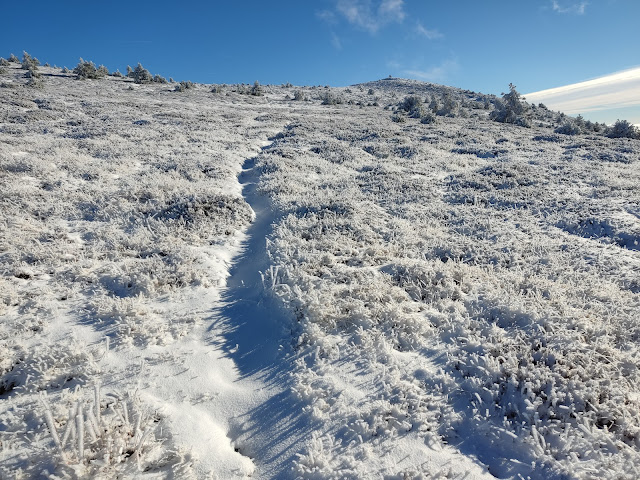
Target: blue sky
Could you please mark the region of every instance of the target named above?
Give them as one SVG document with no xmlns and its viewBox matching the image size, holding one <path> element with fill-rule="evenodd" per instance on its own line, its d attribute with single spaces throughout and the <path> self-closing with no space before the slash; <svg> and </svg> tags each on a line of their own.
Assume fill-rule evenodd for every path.
<svg viewBox="0 0 640 480">
<path fill-rule="evenodd" d="M 81 56 L 113 70 L 140 62 L 152 72 L 180 80 L 214 83 L 244 82 L 347 85 L 392 76 L 425 80 L 499 95 L 512 81 L 521 92 L 535 92 L 579 82 L 640 66 L 640 1 L 636 0 L 510 0 L 437 2 L 424 0 L 293 0 L 276 2 L 247 0 L 240 2 L 204 1 L 112 1 L 104 2 L 70 0 L 40 1 L 6 3 L 2 8 L 4 20 L 0 33 L 1 56 L 27 51 L 44 62 L 73 67 Z M 637 115 L 632 105 L 630 115 Z"/>
</svg>

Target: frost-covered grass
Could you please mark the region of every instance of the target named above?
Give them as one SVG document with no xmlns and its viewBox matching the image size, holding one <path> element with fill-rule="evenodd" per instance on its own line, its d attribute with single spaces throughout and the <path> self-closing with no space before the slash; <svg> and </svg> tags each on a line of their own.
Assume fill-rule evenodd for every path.
<svg viewBox="0 0 640 480">
<path fill-rule="evenodd" d="M 511 128 L 483 121 L 455 119 L 430 127 L 416 121 L 398 124 L 385 117 L 339 109 L 300 119 L 259 159 L 263 172 L 261 187 L 284 214 L 269 240 L 269 252 L 278 272 L 268 285 L 297 316 L 296 345 L 301 354 L 295 372 L 297 392 L 317 419 L 331 426 L 297 463 L 297 471 L 304 478 L 334 478 L 373 474 L 433 475 L 429 468 L 380 465 L 376 462 L 402 438 L 415 435 L 428 444 L 450 444 L 475 457 L 499 478 L 637 478 L 640 463 L 639 326 L 640 231 L 639 144 L 633 140 L 611 141 L 596 137 L 546 139 L 547 130 Z"/>
<path fill-rule="evenodd" d="M 495 97 L 395 78 L 346 88 L 263 86 L 258 97 L 245 85 L 194 86 L 180 93 L 163 84 L 136 85 L 124 78 L 79 81 L 55 68 L 40 67 L 42 88 L 29 87 L 17 64 L 0 74 L 0 232 L 0 477 L 111 477 L 195 478 L 430 478 L 633 479 L 640 476 L 639 324 L 640 292 L 640 140 L 553 133 L 563 118 L 540 107 L 532 112 L 532 129 L 489 121 Z M 245 259 L 233 285 L 244 285 L 247 269 L 261 269 L 262 286 L 253 292 L 262 308 L 274 299 L 283 312 L 278 373 L 287 372 L 288 380 L 273 379 L 262 371 L 237 370 L 249 354 L 233 319 L 217 319 L 226 298 L 242 301 L 225 287 L 230 266 L 245 247 Z M 423 109 L 446 100 L 457 104 L 455 116 L 440 112 L 431 124 L 401 110 L 408 95 Z M 302 406 L 284 415 L 276 431 L 251 433 L 278 409 L 272 405 Z M 243 168 L 256 189 L 238 182 Z M 224 349 L 232 337 L 241 344 Z"/>
<path fill-rule="evenodd" d="M 154 385 L 153 376 L 146 378 L 139 364 L 146 361 L 159 366 L 155 375 L 165 375 L 161 365 L 178 366 L 186 353 L 179 346 L 210 325 L 204 321 L 226 279 L 228 264 L 254 214 L 243 199 L 236 178 L 243 162 L 274 128 L 255 121 L 255 111 L 232 106 L 233 99 L 221 98 L 214 103 L 208 89 L 196 88 L 178 97 L 162 85 L 136 86 L 124 79 L 108 78 L 98 81 L 79 81 L 54 69 L 42 68 L 44 88 L 30 89 L 16 67 L 2 78 L 10 87 L 0 89 L 0 295 L 0 423 L 3 476 L 11 472 L 29 477 L 48 473 L 65 476 L 72 468 L 92 477 L 98 473 L 125 475 L 135 467 L 153 473 L 172 459 L 177 469 L 180 463 L 162 411 L 154 413 L 158 427 L 146 438 L 165 442 L 164 453 L 152 457 L 128 444 L 134 440 L 123 433 L 121 438 L 136 455 L 136 466 L 131 468 L 132 454 L 112 456 L 104 468 L 98 466 L 104 452 L 83 459 L 72 455 L 62 458 L 49 435 L 39 394 L 48 391 L 55 425 L 64 430 L 67 398 L 72 391 L 89 389 L 102 380 L 105 393 L 123 396 L 140 389 L 141 411 L 152 408 L 144 402 L 151 394 L 143 382 Z"/>
</svg>

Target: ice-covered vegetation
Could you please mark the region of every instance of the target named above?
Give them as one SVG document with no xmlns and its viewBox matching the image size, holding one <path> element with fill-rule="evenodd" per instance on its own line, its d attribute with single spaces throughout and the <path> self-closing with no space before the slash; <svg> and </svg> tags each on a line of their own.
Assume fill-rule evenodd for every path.
<svg viewBox="0 0 640 480">
<path fill-rule="evenodd" d="M 138 68 L 94 82 L 74 81 L 79 74 L 38 66 L 42 89 L 29 88 L 20 65 L 10 58 L 0 80 L 0 477 L 71 478 L 217 478 L 554 479 L 634 479 L 640 477 L 640 142 L 633 127 L 622 121 L 608 128 L 525 103 L 514 88 L 502 98 L 426 83 L 391 78 L 346 88 L 239 85 L 163 84 Z"/>
</svg>

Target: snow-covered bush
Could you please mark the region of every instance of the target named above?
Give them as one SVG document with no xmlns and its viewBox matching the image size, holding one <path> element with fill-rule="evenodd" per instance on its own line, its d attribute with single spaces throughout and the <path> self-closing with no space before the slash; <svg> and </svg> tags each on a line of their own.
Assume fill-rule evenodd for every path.
<svg viewBox="0 0 640 480">
<path fill-rule="evenodd" d="M 528 105 L 517 91 L 515 85 L 509 84 L 510 91 L 503 95 L 502 99 L 496 102 L 496 108 L 491 112 L 490 117 L 494 121 L 513 124 L 525 127 L 531 127 L 531 122 L 529 118 L 529 112 L 530 110 Z"/>
<path fill-rule="evenodd" d="M 23 58 L 21 63 L 22 65 L 21 69 L 27 70 L 25 77 L 31 79 L 40 77 L 40 74 L 38 70 L 40 63 L 38 59 L 29 55 L 25 50 L 23 53 Z"/>
<path fill-rule="evenodd" d="M 153 78 L 153 82 L 156 83 L 164 84 L 168 83 L 166 79 L 162 76 L 158 74 L 155 74 Z"/>
<path fill-rule="evenodd" d="M 183 92 L 194 87 L 195 85 L 193 82 L 189 81 L 182 81 L 178 83 L 177 83 L 174 89 L 174 91 L 179 92 Z"/>
<path fill-rule="evenodd" d="M 437 120 L 437 116 L 430 111 L 426 111 L 421 117 L 420 120 L 422 124 L 431 124 L 435 123 Z"/>
<path fill-rule="evenodd" d="M 111 75 L 107 67 L 101 64 L 98 68 L 97 70 L 98 74 L 102 76 L 102 77 Z"/>
<path fill-rule="evenodd" d="M 306 98 L 302 90 L 295 90 L 293 99 L 296 101 L 302 101 L 306 100 Z"/>
<path fill-rule="evenodd" d="M 98 69 L 92 61 L 85 61 L 84 59 L 80 58 L 79 62 L 73 71 L 77 79 L 100 79 L 104 77 L 106 68 L 107 67 L 101 66 L 102 70 Z"/>
<path fill-rule="evenodd" d="M 606 130 L 606 135 L 611 138 L 623 138 L 640 139 L 640 132 L 637 127 L 632 124 L 626 120 L 617 120 L 615 124 Z"/>
<path fill-rule="evenodd" d="M 138 84 L 150 83 L 153 81 L 153 77 L 148 70 L 143 67 L 139 62 L 137 67 L 130 72 L 132 73 L 127 75 L 134 79 L 134 82 Z M 130 68 L 128 65 L 128 71 Z"/>
<path fill-rule="evenodd" d="M 9 62 L 16 63 L 21 63 L 18 57 L 12 53 L 11 53 L 9 58 Z"/>
<path fill-rule="evenodd" d="M 10 62 L 3 57 L 0 57 L 0 66 L 9 66 L 10 64 Z"/>
<path fill-rule="evenodd" d="M 344 99 L 340 95 L 336 95 L 329 91 L 326 92 L 320 95 L 320 98 L 322 102 L 322 105 L 335 105 L 342 104 L 344 103 Z"/>
<path fill-rule="evenodd" d="M 460 105 L 458 101 L 454 99 L 452 95 L 447 92 L 444 93 L 442 100 L 442 107 L 436 112 L 440 116 L 456 117 L 459 113 Z"/>
<path fill-rule="evenodd" d="M 417 96 L 413 95 L 411 96 L 407 96 L 398 106 L 400 110 L 407 112 L 408 116 L 412 118 L 420 118 L 424 115 L 425 111 L 424 106 L 422 100 Z"/>
<path fill-rule="evenodd" d="M 250 91 L 250 94 L 254 96 L 262 96 L 264 92 L 263 88 L 262 87 L 258 81 L 256 80 L 253 85 Z"/>
<path fill-rule="evenodd" d="M 33 57 L 25 51 L 23 53 L 22 65 L 22 69 L 29 70 L 36 70 L 37 68 L 40 64 L 39 60 L 37 58 Z"/>
<path fill-rule="evenodd" d="M 117 69 L 116 71 L 111 74 L 111 76 L 119 78 L 122 78 L 123 76 L 123 74 Z"/>
<path fill-rule="evenodd" d="M 557 127 L 553 132 L 566 135 L 577 135 L 583 133 L 583 131 L 576 121 L 568 118 L 563 124 Z"/>
</svg>

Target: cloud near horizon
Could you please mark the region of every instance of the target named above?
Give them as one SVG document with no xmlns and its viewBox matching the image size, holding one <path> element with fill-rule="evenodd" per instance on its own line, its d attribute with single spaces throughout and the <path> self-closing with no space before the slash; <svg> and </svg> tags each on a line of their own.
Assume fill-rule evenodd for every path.
<svg viewBox="0 0 640 480">
<path fill-rule="evenodd" d="M 590 80 L 560 87 L 524 94 L 527 101 L 531 103 L 543 103 L 552 109 L 562 111 L 568 114 L 582 114 L 624 108 L 637 107 L 639 111 L 638 117 L 640 118 L 640 67 L 633 68 Z"/>
<path fill-rule="evenodd" d="M 456 59 L 447 59 L 439 65 L 430 68 L 426 70 L 410 69 L 403 70 L 403 73 L 419 80 L 436 83 L 440 83 L 446 80 L 449 75 L 457 71 L 461 67 Z"/>
</svg>

